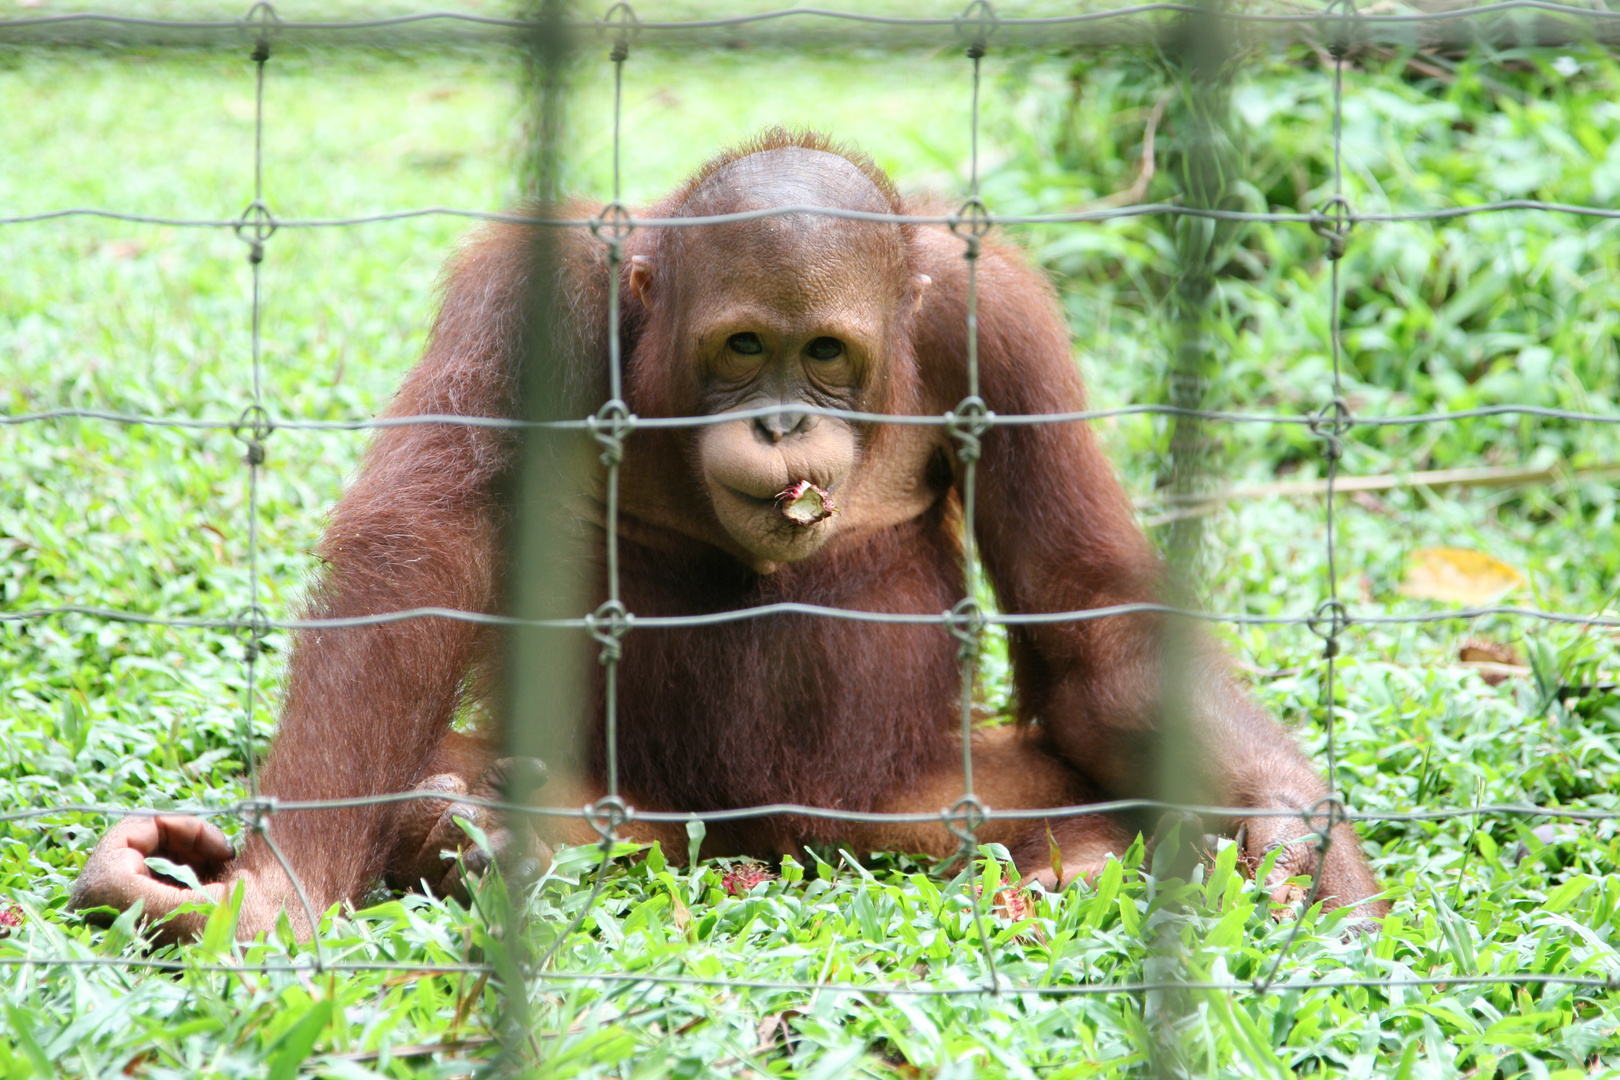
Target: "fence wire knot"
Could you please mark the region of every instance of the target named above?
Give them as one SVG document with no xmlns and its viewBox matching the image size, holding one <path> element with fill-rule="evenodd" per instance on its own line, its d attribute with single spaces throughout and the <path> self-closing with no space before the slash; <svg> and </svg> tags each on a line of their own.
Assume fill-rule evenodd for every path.
<svg viewBox="0 0 1620 1080">
<path fill-rule="evenodd" d="M 629 3 L 617 2 L 612 5 L 603 16 L 601 25 L 604 30 L 613 29 L 615 36 L 609 55 L 611 62 L 620 63 L 628 58 L 631 42 L 640 26 L 639 19 Z"/>
<path fill-rule="evenodd" d="M 965 201 L 957 212 L 949 218 L 949 227 L 952 233 L 963 238 L 966 243 L 965 258 L 971 261 L 979 257 L 983 237 L 987 235 L 993 225 L 993 219 L 985 204 L 978 196 L 974 195 Z"/>
<path fill-rule="evenodd" d="M 1342 258 L 1346 250 L 1348 238 L 1355 224 L 1355 215 L 1346 197 L 1341 194 L 1335 194 L 1329 198 L 1322 208 L 1311 213 L 1311 225 L 1314 232 L 1326 242 L 1328 260 L 1336 261 Z"/>
<path fill-rule="evenodd" d="M 983 632 L 986 626 L 986 619 L 982 609 L 974 598 L 966 597 L 956 603 L 951 610 L 943 615 L 949 632 L 959 643 L 957 659 L 960 664 L 976 660 L 980 652 Z"/>
<path fill-rule="evenodd" d="M 633 816 L 633 810 L 617 795 L 608 795 L 582 808 L 587 821 L 601 838 L 604 847 L 608 847 L 614 842 L 616 830 L 631 820 Z"/>
<path fill-rule="evenodd" d="M 1345 604 L 1337 599 L 1327 599 L 1320 604 L 1307 621 L 1308 630 L 1324 640 L 1324 657 L 1330 659 L 1337 656 L 1339 651 L 1338 637 L 1351 625 L 1351 619 Z"/>
<path fill-rule="evenodd" d="M 614 262 L 622 261 L 622 243 L 634 229 L 635 225 L 628 209 L 621 202 L 613 201 L 602 207 L 599 213 L 590 219 L 589 227 L 592 234 L 606 245 Z"/>
<path fill-rule="evenodd" d="M 977 842 L 977 830 L 989 819 L 989 810 L 976 795 L 969 793 L 962 796 L 952 806 L 941 811 L 941 819 L 947 830 L 960 840 L 965 854 L 970 855 Z"/>
<path fill-rule="evenodd" d="M 1318 852 L 1320 856 L 1325 855 L 1332 842 L 1331 832 L 1334 828 L 1349 821 L 1348 813 L 1342 802 L 1337 797 L 1329 795 L 1323 797 L 1300 811 L 1305 824 L 1319 839 Z M 1326 819 L 1320 827 L 1314 821 L 1320 816 Z"/>
<path fill-rule="evenodd" d="M 268 828 L 268 819 L 278 811 L 278 799 L 273 796 L 257 796 L 239 800 L 232 808 L 232 813 L 243 821 L 246 826 L 256 835 L 264 835 Z"/>
<path fill-rule="evenodd" d="M 248 261 L 252 264 L 262 263 L 264 255 L 264 244 L 278 228 L 278 224 L 270 210 L 261 200 L 255 199 L 244 211 L 234 227 L 235 236 L 249 245 Z"/>
<path fill-rule="evenodd" d="M 992 426 L 994 414 L 980 397 L 972 394 L 962 400 L 954 409 L 945 415 L 945 426 L 950 436 L 957 444 L 957 457 L 964 463 L 977 461 L 981 454 L 981 438 Z"/>
<path fill-rule="evenodd" d="M 592 416 L 587 419 L 587 424 L 594 438 L 603 449 L 600 459 L 604 466 L 615 467 L 622 463 L 624 452 L 624 439 L 633 431 L 637 419 L 622 400 L 614 399 L 607 402 Z"/>
<path fill-rule="evenodd" d="M 1335 396 L 1330 403 L 1312 417 L 1309 423 L 1309 429 L 1313 435 L 1324 440 L 1323 456 L 1330 462 L 1337 462 L 1343 456 L 1343 436 L 1354 426 L 1355 420 L 1347 400 L 1341 396 Z"/>
<path fill-rule="evenodd" d="M 263 64 L 271 55 L 271 38 L 274 32 L 280 28 L 281 20 L 273 5 L 265 0 L 260 0 L 252 5 L 241 24 L 244 29 L 257 28 L 257 34 L 254 47 L 249 57 L 256 63 Z"/>
<path fill-rule="evenodd" d="M 264 443 L 273 431 L 274 426 L 267 410 L 262 405 L 254 404 L 245 408 L 231 429 L 234 436 L 245 444 L 246 449 L 244 460 L 251 467 L 257 467 L 263 464 L 266 458 Z"/>
<path fill-rule="evenodd" d="M 634 617 L 619 600 L 607 600 L 585 619 L 586 626 L 591 635 L 602 647 L 598 661 L 604 665 L 618 662 L 622 655 L 622 638 L 632 626 Z"/>
<path fill-rule="evenodd" d="M 1330 39 L 1326 47 L 1329 54 L 1335 61 L 1342 61 L 1349 51 L 1352 28 L 1359 15 L 1355 0 L 1329 0 L 1320 13 L 1324 33 L 1330 34 Z M 1330 22 L 1333 28 L 1328 30 Z"/>
<path fill-rule="evenodd" d="M 967 57 L 976 60 L 982 58 L 987 52 L 989 40 L 999 26 L 999 18 L 989 0 L 973 0 L 952 22 L 959 37 L 967 41 Z"/>
<path fill-rule="evenodd" d="M 244 646 L 244 658 L 251 662 L 263 651 L 263 642 L 272 630 L 267 611 L 260 605 L 255 603 L 239 611 L 234 621 L 236 630 L 245 634 L 247 640 Z"/>
</svg>

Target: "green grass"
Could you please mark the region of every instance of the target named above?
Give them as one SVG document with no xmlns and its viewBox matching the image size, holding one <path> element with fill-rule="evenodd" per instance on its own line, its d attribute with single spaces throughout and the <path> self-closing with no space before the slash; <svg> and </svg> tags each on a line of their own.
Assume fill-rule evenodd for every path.
<svg viewBox="0 0 1620 1080">
<path fill-rule="evenodd" d="M 1620 1071 L 1620 1009 L 1612 992 L 1563 984 L 1327 989 L 1320 979 L 1517 973 L 1603 977 L 1620 969 L 1620 843 L 1614 823 L 1565 824 L 1545 847 L 1512 818 L 1365 825 L 1362 833 L 1396 909 L 1380 932 L 1344 942 L 1339 917 L 1310 912 L 1283 967 L 1286 994 L 884 997 L 852 991 L 544 980 L 529 986 L 538 1073 L 549 1076 L 1080 1076 L 1144 1072 L 1168 1046 L 1187 1075 L 1582 1076 Z M 0 943 L 0 992 L 0 1076 L 458 1075 L 491 1057 L 501 986 L 461 973 L 219 973 L 210 962 L 308 960 L 309 951 L 278 938 L 242 948 L 223 941 L 154 954 L 187 962 L 182 974 L 52 963 L 66 958 L 147 957 L 126 926 L 93 931 L 62 911 L 67 887 L 106 818 L 58 814 L 0 825 L 0 906 L 21 921 Z M 1347 395 L 1358 413 L 1411 413 L 1514 401 L 1614 414 L 1620 383 L 1620 251 L 1614 222 L 1519 213 L 1356 230 L 1344 261 Z M 1337 746 L 1345 790 L 1364 811 L 1509 802 L 1615 808 L 1620 774 L 1620 696 L 1559 691 L 1616 679 L 1613 632 L 1490 618 L 1348 632 L 1339 668 Z M 77 220 L 0 228 L 0 412 L 75 406 L 233 418 L 251 401 L 245 251 L 230 234 Z M 247 604 L 246 469 L 230 435 L 65 420 L 0 428 L 0 612 L 75 603 L 176 616 L 233 617 Z M 716 980 L 982 984 L 982 948 L 962 883 L 896 856 L 869 866 L 826 851 L 737 896 L 722 864 L 675 871 L 654 858 L 619 860 L 578 932 L 556 944 L 555 972 L 653 972 Z M 0 624 L 0 813 L 72 803 L 225 805 L 241 796 L 242 643 L 228 634 L 64 618 Z M 0 54 L 0 134 L 0 215 L 80 205 L 205 217 L 234 217 L 251 197 L 252 69 L 239 58 Z M 1575 52 L 1575 75 L 1544 54 L 1466 58 L 1442 81 L 1378 55 L 1346 73 L 1346 189 L 1357 208 L 1413 208 L 1521 196 L 1615 205 L 1620 188 L 1620 70 L 1600 53 Z M 523 127 L 513 68 L 449 57 L 411 60 L 366 55 L 275 58 L 267 84 L 266 193 L 280 216 L 328 216 L 424 205 L 499 208 L 513 197 Z M 715 148 L 772 122 L 815 124 L 864 146 L 907 187 L 959 193 L 965 180 L 965 65 L 956 55 L 810 60 L 738 52 L 692 60 L 638 56 L 626 70 L 626 199 L 658 194 Z M 265 396 L 279 415 L 334 418 L 374 412 L 421 349 L 439 266 L 467 224 L 433 218 L 351 230 L 278 232 L 265 262 Z M 1246 982 L 1270 970 L 1292 925 L 1276 922 L 1225 846 L 1189 883 L 1169 881 L 1136 851 L 1094 887 L 1034 898 L 1027 920 L 989 919 L 998 972 L 1017 983 L 1133 982 L 1161 975 Z M 1521 568 L 1530 584 L 1509 600 L 1578 613 L 1613 611 L 1620 555 L 1612 486 L 1570 481 L 1524 489 L 1400 490 L 1339 505 L 1339 589 L 1358 615 L 1436 609 L 1396 593 L 1411 550 L 1438 545 L 1478 548 Z M 1093 62 L 988 60 L 986 200 L 1002 212 L 1067 209 L 1129 186 L 1164 72 L 1135 57 Z M 1307 227 L 1252 227 L 1238 236 L 1220 286 L 1213 404 L 1282 412 L 1314 411 L 1328 400 L 1326 262 Z M 1025 235 L 1060 284 L 1096 405 L 1163 400 L 1172 224 L 1134 219 Z M 1246 206 L 1309 210 L 1330 191 L 1329 77 L 1308 54 L 1249 57 L 1233 93 Z M 1237 502 L 1209 519 L 1200 563 L 1209 607 L 1262 614 L 1310 611 L 1327 590 L 1318 499 Z M 1420 428 L 1354 429 L 1346 473 L 1555 462 L 1570 470 L 1620 462 L 1613 427 L 1499 417 Z M 274 433 L 259 508 L 260 591 L 275 614 L 295 608 L 323 518 L 362 449 L 362 435 Z M 496 954 L 509 917 L 492 892 L 474 909 L 407 895 L 328 920 L 322 946 L 327 960 L 458 964 Z M 1322 759 L 1320 642 L 1301 626 L 1224 631 L 1259 696 Z M 1320 444 L 1296 428 L 1219 427 L 1213 485 L 1321 475 Z M 589 898 L 595 851 L 566 856 L 526 901 L 534 947 L 545 948 Z M 606 71 L 586 70 L 573 129 L 572 187 L 607 191 Z M 1151 499 L 1167 441 L 1164 423 L 1139 417 L 1101 425 L 1132 493 Z M 1533 673 L 1492 688 L 1453 661 L 1470 635 L 1518 648 Z M 259 675 L 258 740 L 269 738 L 282 639 Z M 1170 109 L 1152 198 L 1171 195 L 1178 112 Z M 1006 695 L 994 648 L 983 691 L 993 707 Z"/>
</svg>

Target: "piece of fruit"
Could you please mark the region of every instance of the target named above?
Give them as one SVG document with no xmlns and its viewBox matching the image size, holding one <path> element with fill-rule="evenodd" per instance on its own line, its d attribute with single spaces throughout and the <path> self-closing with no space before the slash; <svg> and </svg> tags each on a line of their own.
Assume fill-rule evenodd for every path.
<svg viewBox="0 0 1620 1080">
<path fill-rule="evenodd" d="M 826 519 L 837 511 L 830 493 L 808 480 L 801 480 L 787 488 L 776 496 L 778 510 L 794 525 L 806 527 Z"/>
</svg>

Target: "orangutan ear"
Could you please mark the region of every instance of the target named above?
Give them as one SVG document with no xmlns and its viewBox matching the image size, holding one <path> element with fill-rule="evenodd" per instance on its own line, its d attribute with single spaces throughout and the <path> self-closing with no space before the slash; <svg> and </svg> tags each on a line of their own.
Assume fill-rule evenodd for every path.
<svg viewBox="0 0 1620 1080">
<path fill-rule="evenodd" d="M 649 256 L 638 255 L 631 258 L 629 277 L 629 287 L 632 294 L 638 302 L 649 309 L 653 307 L 653 262 Z"/>
<path fill-rule="evenodd" d="M 925 274 L 916 274 L 909 280 L 905 299 L 902 308 L 907 317 L 914 317 L 921 308 L 927 289 L 932 283 L 932 278 Z"/>
</svg>

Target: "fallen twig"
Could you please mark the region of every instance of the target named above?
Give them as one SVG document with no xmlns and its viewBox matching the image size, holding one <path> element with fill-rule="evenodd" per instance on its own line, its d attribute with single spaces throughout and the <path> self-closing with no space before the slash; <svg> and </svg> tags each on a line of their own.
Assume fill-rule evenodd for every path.
<svg viewBox="0 0 1620 1080">
<path fill-rule="evenodd" d="M 491 1036 L 470 1036 L 465 1039 L 392 1047 L 388 1051 L 391 1058 L 413 1058 L 470 1049 L 487 1045 L 494 1041 Z M 325 1054 L 320 1056 L 327 1059 L 360 1062 L 376 1060 L 382 1056 L 383 1050 L 372 1050 Z"/>
<path fill-rule="evenodd" d="M 1412 473 L 1336 478 L 1332 487 L 1336 494 L 1379 491 L 1410 487 L 1489 486 L 1516 486 L 1558 482 L 1580 482 L 1620 477 L 1620 464 L 1610 464 L 1570 472 L 1557 465 L 1539 468 L 1521 467 L 1484 467 L 1421 471 Z M 1171 504 L 1176 509 L 1144 518 L 1144 525 L 1153 526 L 1212 513 L 1227 502 L 1282 497 L 1319 497 L 1327 494 L 1328 486 L 1325 478 L 1305 481 L 1280 481 L 1264 484 L 1246 485 L 1204 493 L 1152 495 L 1135 499 L 1137 507 Z"/>
<path fill-rule="evenodd" d="M 1146 121 L 1142 145 L 1142 153 L 1137 176 L 1130 187 L 1071 208 L 1071 213 L 1133 205 L 1144 200 L 1150 184 L 1156 173 L 1156 156 L 1155 152 L 1156 130 L 1162 118 L 1171 95 L 1167 90 L 1154 105 Z"/>
</svg>

